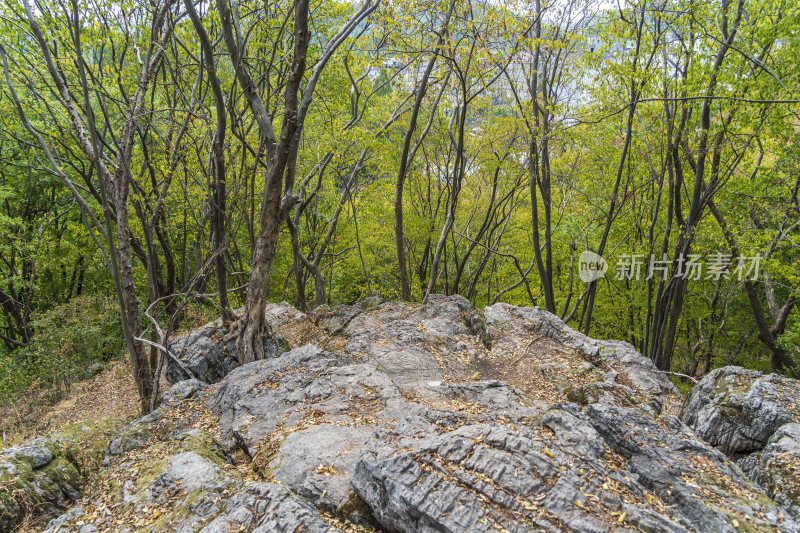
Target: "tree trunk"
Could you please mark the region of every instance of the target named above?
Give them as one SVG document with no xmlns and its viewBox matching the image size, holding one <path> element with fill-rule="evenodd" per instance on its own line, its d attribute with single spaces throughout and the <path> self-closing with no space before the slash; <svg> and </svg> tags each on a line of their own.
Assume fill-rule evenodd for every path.
<svg viewBox="0 0 800 533">
<path fill-rule="evenodd" d="M 224 41 L 230 54 L 237 79 L 258 124 L 260 141 L 267 147 L 270 157 L 261 208 L 261 224 L 252 255 L 251 270 L 244 312 L 232 327 L 226 338 L 235 340 L 240 364 L 263 358 L 263 341 L 265 336 L 272 336 L 265 317 L 269 278 L 276 249 L 283 211 L 288 216 L 291 191 L 287 191 L 285 210 L 281 200 L 284 175 L 288 164 L 296 160 L 304 120 L 313 98 L 316 84 L 325 66 L 335 51 L 363 20 L 377 8 L 379 2 L 366 1 L 325 46 L 302 92 L 302 99 L 298 102 L 298 92 L 305 72 L 307 55 L 310 38 L 308 27 L 309 0 L 296 0 L 294 8 L 294 44 L 293 59 L 286 81 L 284 92 L 283 122 L 279 139 L 275 142 L 271 119 L 251 77 L 247 64 L 242 58 L 244 41 L 232 22 L 232 14 L 226 0 L 217 0 Z"/>
<path fill-rule="evenodd" d="M 438 56 L 437 52 L 447 34 L 447 29 L 455 4 L 455 0 L 451 2 L 440 30 L 435 50 L 428 63 L 417 88 L 417 92 L 405 136 L 400 158 L 396 183 L 394 204 L 395 220 L 395 241 L 401 286 L 402 300 L 411 301 L 411 288 L 408 274 L 404 240 L 403 205 L 403 190 L 408 167 L 412 162 L 413 154 L 409 157 L 413 136 L 422 102 L 427 90 L 429 80 Z M 432 109 L 431 114 L 436 110 Z"/>
<path fill-rule="evenodd" d="M 252 258 L 252 265 L 244 313 L 237 322 L 238 331 L 237 344 L 237 354 L 241 365 L 264 357 L 263 342 L 266 337 L 272 336 L 272 331 L 266 321 L 265 314 L 269 281 L 273 262 L 278 243 L 280 224 L 279 216 L 281 195 L 280 177 L 278 183 L 271 183 L 266 192 L 262 208 L 261 226 Z"/>
<path fill-rule="evenodd" d="M 233 327 L 232 333 L 236 341 L 237 355 L 241 365 L 264 357 L 263 338 L 272 336 L 271 330 L 266 322 L 265 313 L 271 269 L 277 247 L 280 227 L 281 197 L 284 172 L 293 152 L 297 150 L 296 135 L 298 128 L 298 92 L 305 70 L 309 42 L 308 21 L 309 0 L 298 0 L 295 6 L 294 54 L 291 68 L 287 79 L 284 102 L 284 120 L 278 145 L 270 162 L 262 205 L 260 227 L 252 257 L 251 270 L 244 312 Z"/>
<path fill-rule="evenodd" d="M 209 186 L 211 194 L 212 212 L 211 220 L 212 224 L 212 235 L 215 258 L 215 271 L 223 324 L 227 324 L 231 317 L 227 292 L 227 271 L 225 263 L 225 256 L 221 251 L 225 241 L 225 224 L 226 176 L 224 150 L 224 143 L 226 132 L 226 113 L 223 94 L 216 71 L 213 46 L 199 16 L 196 11 L 192 0 L 184 0 L 184 4 L 200 41 L 203 53 L 203 57 L 216 108 L 216 131 L 212 142 L 213 164 L 209 174 L 213 177 Z"/>
</svg>

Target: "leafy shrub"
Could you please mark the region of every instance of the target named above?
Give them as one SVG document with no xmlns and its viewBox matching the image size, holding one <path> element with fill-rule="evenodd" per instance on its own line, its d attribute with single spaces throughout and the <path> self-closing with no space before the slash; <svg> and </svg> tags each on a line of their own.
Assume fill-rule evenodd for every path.
<svg viewBox="0 0 800 533">
<path fill-rule="evenodd" d="M 50 389 L 57 393 L 68 391 L 73 381 L 85 378 L 101 367 L 103 363 L 119 355 L 124 346 L 118 308 L 114 300 L 98 296 L 80 296 L 53 308 L 33 320 L 34 337 L 28 346 L 9 353 L 0 353 L 0 401 L 4 401 L 14 394 L 31 388 Z"/>
<path fill-rule="evenodd" d="M 795 365 L 793 373 L 788 374 L 797 379 L 800 379 L 800 318 L 795 314 L 790 320 L 783 335 L 779 336 L 779 343 L 794 361 Z"/>
</svg>

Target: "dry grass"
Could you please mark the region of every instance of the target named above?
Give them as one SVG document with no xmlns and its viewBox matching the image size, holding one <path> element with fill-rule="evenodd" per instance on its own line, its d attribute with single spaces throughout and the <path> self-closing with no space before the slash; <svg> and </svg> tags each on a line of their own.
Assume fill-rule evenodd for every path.
<svg viewBox="0 0 800 533">
<path fill-rule="evenodd" d="M 23 413 L 30 412 L 36 402 L 45 402 L 46 390 L 39 394 L 32 394 L 13 405 L 4 406 L 0 420 L 0 429 L 3 433 L 5 446 L 12 446 L 34 436 L 56 431 L 68 423 L 86 419 L 96 420 L 110 418 L 122 421 L 131 420 L 139 415 L 139 402 L 131 371 L 127 361 L 122 360 L 113 362 L 93 378 L 73 384 L 70 393 L 52 406 L 41 407 L 39 413 L 31 420 L 25 420 Z"/>
</svg>

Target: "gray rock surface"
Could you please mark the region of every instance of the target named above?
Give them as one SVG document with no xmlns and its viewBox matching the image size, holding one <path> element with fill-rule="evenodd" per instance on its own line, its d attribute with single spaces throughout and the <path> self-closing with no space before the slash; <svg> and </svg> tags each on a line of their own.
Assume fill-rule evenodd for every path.
<svg viewBox="0 0 800 533">
<path fill-rule="evenodd" d="M 333 322 L 347 339 L 343 352 L 359 357 L 365 357 L 372 361 L 396 383 L 403 387 L 414 387 L 430 381 L 449 380 L 466 375 L 468 363 L 484 351 L 481 341 L 476 337 L 474 323 L 480 320 L 476 311 L 466 299 L 460 296 L 445 297 L 433 294 L 426 306 L 415 306 L 393 302 L 368 301 L 364 304 L 353 306 L 366 309 L 352 318 L 354 310 L 350 308 L 341 308 L 342 316 L 329 317 L 325 323 Z"/>
<path fill-rule="evenodd" d="M 425 306 L 372 298 L 349 306 L 323 307 L 309 318 L 284 306 L 272 306 L 271 321 L 315 333 L 314 341 L 270 358 L 232 369 L 216 383 L 183 380 L 164 393 L 161 408 L 123 428 L 107 447 L 105 473 L 80 505 L 85 509 L 59 518 L 61 528 L 73 528 L 79 521 L 101 530 L 140 531 L 365 531 L 439 532 L 494 531 L 656 532 L 799 531 L 792 503 L 771 486 L 783 481 L 764 473 L 781 458 L 797 452 L 797 429 L 791 424 L 765 438 L 766 450 L 748 476 L 716 447 L 703 441 L 678 415 L 683 400 L 673 385 L 627 343 L 595 340 L 579 334 L 545 311 L 498 304 L 479 312 L 463 298 L 436 296 Z"/>
<path fill-rule="evenodd" d="M 784 506 L 787 510 L 796 520 L 800 520 L 800 423 L 790 423 L 782 426 L 773 434 L 764 449 L 759 454 L 753 454 L 754 463 L 752 468 L 749 472 L 750 477 L 760 484 L 775 501 Z"/>
<path fill-rule="evenodd" d="M 225 509 L 200 531 L 204 533 L 226 533 L 230 531 L 249 531 L 253 533 L 292 533 L 301 531 L 311 533 L 333 533 L 339 531 L 325 522 L 314 508 L 291 494 L 279 485 L 271 483 L 247 483 L 228 503 Z"/>
<path fill-rule="evenodd" d="M 723 456 L 698 440 L 673 417 L 675 436 L 640 411 L 596 404 L 583 411 L 574 405 L 563 405 L 544 413 L 537 428 L 488 424 L 468 425 L 444 434 L 425 437 L 412 446 L 402 441 L 393 447 L 380 439 L 366 450 L 352 481 L 360 496 L 370 505 L 380 523 L 392 531 L 436 531 L 527 530 L 612 531 L 622 522 L 628 528 L 650 531 L 735 531 L 733 520 L 745 516 L 759 529 L 777 528 L 792 532 L 797 525 L 781 515 L 781 511 L 734 467 L 725 465 Z M 752 496 L 736 495 L 729 486 L 737 485 Z M 715 501 L 726 501 L 726 506 L 713 505 Z"/>
<path fill-rule="evenodd" d="M 633 393 L 642 406 L 650 409 L 653 414 L 660 414 L 664 402 L 670 393 L 677 394 L 675 387 L 663 374 L 657 372 L 651 360 L 642 356 L 628 342 L 609 340 L 595 340 L 569 327 L 551 313 L 537 307 L 531 308 L 520 307 L 500 303 L 488 307 L 484 310 L 486 329 L 491 340 L 492 352 L 500 354 L 503 360 L 521 358 L 529 361 L 546 380 L 565 390 L 581 386 L 588 382 L 620 385 Z M 594 374 L 587 381 L 586 374 Z"/>
<path fill-rule="evenodd" d="M 774 374 L 766 375 L 759 372 L 736 367 L 723 367 L 708 373 L 688 396 L 681 417 L 701 437 L 737 461 L 738 466 L 796 519 L 800 519 L 800 382 Z"/>
<path fill-rule="evenodd" d="M 216 383 L 231 371 L 239 365 L 235 357 L 235 347 L 233 342 L 229 342 L 226 346 L 222 346 L 222 335 L 219 329 L 213 326 L 205 326 L 205 327 L 183 336 L 170 343 L 169 350 L 179 358 L 191 374 L 170 358 L 166 358 L 166 378 L 169 383 L 176 383 L 183 380 L 195 379 L 208 383 Z"/>
<path fill-rule="evenodd" d="M 169 344 L 170 351 L 180 360 L 181 364 L 168 357 L 165 361 L 165 375 L 169 384 L 174 384 L 184 380 L 193 379 L 206 383 L 216 383 L 238 366 L 234 341 L 223 342 L 223 334 L 218 320 L 176 339 Z M 289 342 L 281 336 L 280 330 L 307 321 L 307 316 L 284 302 L 279 304 L 268 304 L 265 313 L 268 324 L 279 331 L 274 337 L 264 339 L 264 353 L 267 358 L 274 357 L 290 349 Z"/>
<path fill-rule="evenodd" d="M 26 517 L 57 514 L 65 511 L 68 507 L 79 499 L 83 481 L 79 466 L 69 454 L 62 453 L 57 442 L 44 438 L 37 438 L 22 445 L 5 449 L 0 452 L 0 531 L 9 531 Z"/>
<path fill-rule="evenodd" d="M 107 466 L 113 457 L 122 455 L 142 447 L 152 436 L 158 424 L 163 418 L 163 410 L 156 410 L 148 415 L 136 420 L 122 428 L 109 442 L 104 462 Z"/>
<path fill-rule="evenodd" d="M 242 473 L 234 467 L 232 459 L 209 431 L 209 420 L 201 404 L 202 398 L 191 396 L 180 401 L 163 405 L 156 412 L 124 428 L 120 434 L 133 433 L 147 437 L 136 441 L 138 446 L 123 453 L 124 446 L 109 446 L 106 471 L 109 475 L 101 480 L 97 492 L 85 496 L 85 506 L 75 508 L 49 523 L 46 532 L 80 530 L 144 531 L 205 532 L 253 531 L 263 533 L 277 531 L 304 531 L 319 532 L 336 531 L 321 518 L 318 510 L 277 482 L 258 482 L 244 479 Z M 182 382 L 175 386 L 184 390 L 188 383 Z"/>
<path fill-rule="evenodd" d="M 49 521 L 46 527 L 46 530 L 51 532 L 59 530 L 67 524 L 81 516 L 84 511 L 82 507 L 74 507 L 65 513 Z"/>
<path fill-rule="evenodd" d="M 341 515 L 354 522 L 361 523 L 372 523 L 371 510 L 359 501 L 350 483 L 351 477 L 360 458 L 362 449 L 374 433 L 369 427 L 338 426 L 330 424 L 320 424 L 289 434 L 283 442 L 279 455 L 269 463 L 268 468 L 273 468 L 274 479 L 315 507 Z"/>
<path fill-rule="evenodd" d="M 778 428 L 787 423 L 800 420 L 800 385 L 797 381 L 774 374 L 766 375 L 756 371 L 730 366 L 716 369 L 705 376 L 687 397 L 681 417 L 700 437 L 728 455 L 747 453 L 762 449 Z"/>
<path fill-rule="evenodd" d="M 162 394 L 161 401 L 166 404 L 173 404 L 192 397 L 194 394 L 208 386 L 208 384 L 196 379 L 187 379 L 176 383 Z"/>
</svg>

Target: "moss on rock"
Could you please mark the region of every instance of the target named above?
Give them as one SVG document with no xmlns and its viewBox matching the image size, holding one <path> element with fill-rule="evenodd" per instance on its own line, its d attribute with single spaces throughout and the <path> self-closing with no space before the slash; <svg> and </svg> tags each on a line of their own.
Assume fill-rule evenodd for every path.
<svg viewBox="0 0 800 533">
<path fill-rule="evenodd" d="M 79 498 L 87 478 L 99 465 L 106 447 L 115 429 L 121 425 L 120 421 L 112 419 L 86 420 L 68 424 L 57 433 L 47 438 L 38 438 L 15 447 L 4 450 L 0 456 L 0 531 L 11 530 L 29 517 L 44 517 L 62 512 Z"/>
</svg>

